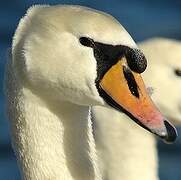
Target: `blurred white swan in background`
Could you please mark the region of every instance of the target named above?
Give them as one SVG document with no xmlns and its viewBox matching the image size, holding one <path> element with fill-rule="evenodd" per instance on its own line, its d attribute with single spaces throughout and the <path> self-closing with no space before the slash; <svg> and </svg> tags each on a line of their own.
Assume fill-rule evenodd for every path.
<svg viewBox="0 0 181 180">
<path fill-rule="evenodd" d="M 107 106 L 105 100 L 110 106 L 115 106 L 119 110 L 125 109 L 126 113 L 137 121 L 143 126 L 168 141 L 173 141 L 176 137 L 176 131 L 164 118 L 156 108 L 147 94 L 140 73 L 144 71 L 146 67 L 146 60 L 144 56 L 138 48 L 130 36 L 119 23 L 110 15 L 83 7 L 75 6 L 36 6 L 29 9 L 26 16 L 22 18 L 15 33 L 12 46 L 12 54 L 7 66 L 5 85 L 6 96 L 7 100 L 7 108 L 10 121 L 13 147 L 16 154 L 23 179 L 28 180 L 94 180 L 100 180 L 101 178 L 97 164 L 95 144 L 93 137 L 90 116 L 90 105 L 96 105 Z M 131 107 L 128 102 L 132 102 Z"/>
<path fill-rule="evenodd" d="M 130 121 L 128 117 L 113 110 L 102 107 L 93 107 L 93 114 L 95 126 L 95 137 L 101 171 L 103 175 L 103 179 L 110 180 L 158 180 L 158 164 L 155 137 Z M 181 124 L 181 92 L 180 94 L 181 86 L 181 42 L 175 40 L 160 38 L 154 38 L 139 44 L 139 46 L 145 54 L 148 61 L 148 68 L 143 74 L 146 84 L 154 88 L 154 92 L 152 93 L 152 97 L 162 112 L 171 120 L 176 124 Z"/>
</svg>

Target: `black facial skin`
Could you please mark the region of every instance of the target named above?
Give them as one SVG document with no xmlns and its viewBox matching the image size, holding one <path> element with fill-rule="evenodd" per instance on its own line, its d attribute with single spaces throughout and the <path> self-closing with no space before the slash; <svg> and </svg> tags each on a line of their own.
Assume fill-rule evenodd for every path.
<svg viewBox="0 0 181 180">
<path fill-rule="evenodd" d="M 117 61 L 123 57 L 124 56 L 126 57 L 128 65 L 131 70 L 135 72 L 140 73 L 144 72 L 147 66 L 147 62 L 145 57 L 141 51 L 137 49 L 133 49 L 126 46 L 120 45 L 113 45 L 105 44 L 93 41 L 93 39 L 86 37 L 80 37 L 80 39 L 79 40 L 82 45 L 93 48 L 95 59 L 96 57 L 97 63 L 97 67 L 98 75 L 96 81 L 97 82 L 99 82 L 101 78 L 102 79 L 104 75 L 113 65 L 117 63 Z"/>
<path fill-rule="evenodd" d="M 79 40 L 81 44 L 88 47 L 92 47 L 93 49 L 94 45 L 94 41 L 91 39 L 87 37 L 80 37 Z"/>
<path fill-rule="evenodd" d="M 114 45 L 105 44 L 97 42 L 94 42 L 93 39 L 86 37 L 80 37 L 79 42 L 83 45 L 92 48 L 94 53 L 95 58 L 97 61 L 97 74 L 96 83 L 97 89 L 100 89 L 99 85 L 99 81 L 103 78 L 104 74 L 115 64 L 116 64 L 118 60 L 125 56 L 129 67 L 124 66 L 123 70 L 124 76 L 127 82 L 130 91 L 135 97 L 139 98 L 139 95 L 138 86 L 131 71 L 131 70 L 136 72 L 139 73 L 143 72 L 146 68 L 147 66 L 147 62 L 145 57 L 141 51 L 137 49 L 132 49 L 126 46 L 119 45 L 113 46 Z"/>
<path fill-rule="evenodd" d="M 181 77 L 181 69 L 176 69 L 178 68 L 174 69 L 174 72 L 176 76 Z"/>
</svg>

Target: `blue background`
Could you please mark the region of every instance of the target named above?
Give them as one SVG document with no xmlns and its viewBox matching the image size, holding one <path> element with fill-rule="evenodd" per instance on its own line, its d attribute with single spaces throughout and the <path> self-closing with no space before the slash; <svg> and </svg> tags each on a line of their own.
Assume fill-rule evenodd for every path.
<svg viewBox="0 0 181 180">
<path fill-rule="evenodd" d="M 135 40 L 136 42 L 141 41 L 147 38 L 156 36 L 171 37 L 169 38 L 181 39 L 181 0 L 128 0 L 124 1 L 120 0 L 71 0 L 57 0 L 37 1 L 25 0 L 27 1 L 19 0 L 1 0 L 0 3 L 0 83 L 0 153 L 0 180 L 19 180 L 20 176 L 12 149 L 10 143 L 10 138 L 8 124 L 5 115 L 3 91 L 3 81 L 4 67 L 6 60 L 6 49 L 11 46 L 11 42 L 13 34 L 19 20 L 24 14 L 28 7 L 34 4 L 77 4 L 91 7 L 111 14 L 116 17 L 129 32 Z M 158 143 L 159 150 L 160 166 L 159 176 L 161 180 L 181 180 L 181 138 L 178 138 L 177 142 L 173 145 L 166 145 L 161 142 Z"/>
</svg>

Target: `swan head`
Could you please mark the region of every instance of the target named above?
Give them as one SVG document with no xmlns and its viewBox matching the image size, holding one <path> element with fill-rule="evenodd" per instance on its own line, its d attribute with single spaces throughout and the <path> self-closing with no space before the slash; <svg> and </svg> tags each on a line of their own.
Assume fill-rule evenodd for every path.
<svg viewBox="0 0 181 180">
<path fill-rule="evenodd" d="M 48 100 L 60 102 L 65 101 L 81 105 L 100 105 L 104 106 L 107 104 L 126 114 L 143 127 L 152 132 L 169 141 L 174 141 L 176 137 L 176 131 L 172 125 L 167 121 L 164 118 L 154 105 L 152 101 L 147 94 L 145 87 L 140 74 L 146 69 L 147 64 L 146 59 L 142 52 L 138 48 L 130 36 L 122 26 L 110 15 L 94 10 L 83 7 L 75 6 L 37 6 L 30 9 L 27 14 L 20 22 L 15 34 L 12 48 L 13 62 L 19 78 L 22 83 L 41 97 Z"/>
<path fill-rule="evenodd" d="M 143 44 L 140 44 L 140 47 L 144 52 L 150 61 L 147 62 L 149 67 L 144 74 L 145 82 L 153 86 L 154 90 L 152 97 L 162 112 L 164 112 L 165 116 L 172 120 L 176 124 L 180 125 L 181 121 L 181 97 L 180 93 L 181 85 L 181 42 L 174 40 L 163 38 L 156 38 L 145 41 Z"/>
</svg>

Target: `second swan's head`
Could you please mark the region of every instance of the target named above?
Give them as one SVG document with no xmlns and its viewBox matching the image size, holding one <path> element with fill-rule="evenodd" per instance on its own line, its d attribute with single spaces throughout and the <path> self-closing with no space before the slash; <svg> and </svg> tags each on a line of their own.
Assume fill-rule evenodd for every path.
<svg viewBox="0 0 181 180">
<path fill-rule="evenodd" d="M 26 16 L 20 22 L 15 34 L 12 49 L 13 65 L 16 73 L 19 79 L 24 86 L 30 89 L 39 96 L 45 99 L 59 102 L 68 101 L 75 104 L 84 105 L 105 105 L 106 103 L 120 111 L 125 113 L 140 125 L 152 132 L 169 141 L 174 141 L 176 137 L 176 132 L 174 128 L 161 114 L 156 108 L 147 94 L 145 87 L 140 74 L 146 69 L 147 64 L 146 59 L 142 52 L 138 48 L 130 36 L 117 20 L 109 15 L 101 12 L 83 7 L 75 6 L 36 6 L 29 9 Z"/>
</svg>

